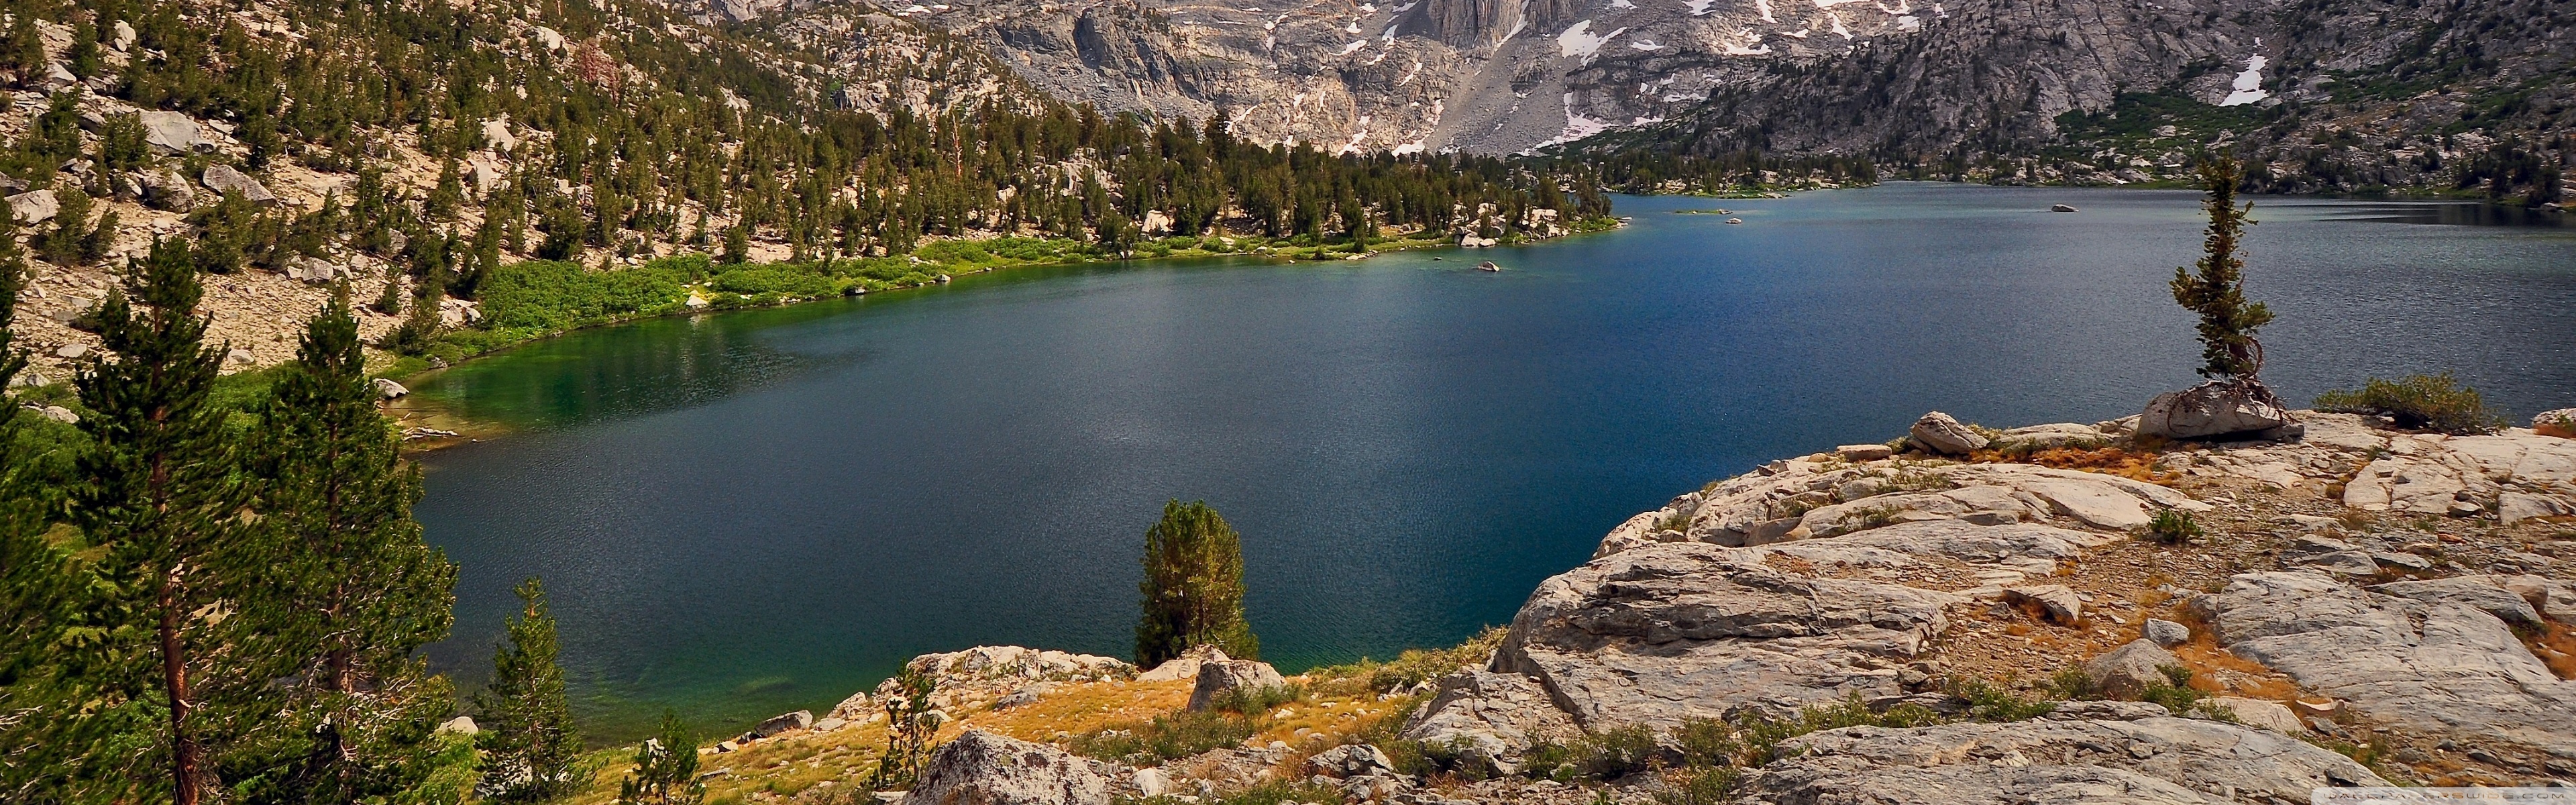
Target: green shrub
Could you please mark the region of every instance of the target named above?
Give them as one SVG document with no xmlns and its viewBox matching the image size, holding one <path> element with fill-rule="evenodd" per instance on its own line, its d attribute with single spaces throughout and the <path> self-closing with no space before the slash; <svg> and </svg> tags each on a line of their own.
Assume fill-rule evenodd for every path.
<svg viewBox="0 0 2576 805">
<path fill-rule="evenodd" d="M 1068 743 L 1068 750 L 1087 757 L 1142 766 L 1190 756 L 1215 749 L 1236 746 L 1258 732 L 1252 719 L 1241 715 L 1209 711 L 1181 711 L 1146 722 L 1115 725 L 1075 736 Z"/>
<path fill-rule="evenodd" d="M 1532 777 L 1543 777 L 1569 783 L 1579 779 L 1612 780 L 1648 769 L 1657 752 L 1654 731 L 1645 725 L 1630 725 L 1585 735 L 1568 742 L 1540 741 L 1523 754 L 1525 773 Z"/>
<path fill-rule="evenodd" d="M 2140 700 L 2158 704 L 2177 714 L 2189 713 L 2205 694 L 2188 685 L 2194 673 L 2191 669 L 2178 665 L 2159 665 L 2158 670 L 2169 682 L 2148 685 L 2140 693 Z"/>
<path fill-rule="evenodd" d="M 1214 697 L 1210 705 L 1215 710 L 1251 715 L 1258 715 L 1269 712 L 1279 706 L 1304 700 L 1308 694 L 1303 684 L 1289 683 L 1283 685 L 1233 689 Z"/>
<path fill-rule="evenodd" d="M 848 282 L 827 275 L 811 266 L 788 264 L 759 264 L 733 267 L 716 274 L 708 285 L 714 290 L 754 297 L 768 295 L 783 297 L 822 297 L 842 294 Z"/>
<path fill-rule="evenodd" d="M 2150 539 L 2163 544 L 2176 545 L 2188 544 L 2205 536 L 2204 532 L 2189 512 L 2168 508 L 2159 511 L 2147 527 L 2147 533 Z"/>
<path fill-rule="evenodd" d="M 2449 371 L 2436 375 L 2414 375 L 2397 381 L 2369 378 L 2362 389 L 2329 391 L 2316 397 L 2315 406 L 2322 411 L 2374 414 L 2392 417 L 2399 427 L 2461 435 L 2489 433 L 2506 426 L 2504 420 L 2487 409 L 2481 396 L 2472 388 L 2459 385 Z"/>
<path fill-rule="evenodd" d="M 1681 751 L 1684 764 L 1690 766 L 1724 766 L 1733 764 L 1741 752 L 1743 746 L 1736 740 L 1735 731 L 1728 723 L 1714 718 L 1697 717 L 1685 719 L 1671 735 Z"/>
<path fill-rule="evenodd" d="M 2010 691 L 1977 678 L 1962 677 L 1946 680 L 1945 691 L 1968 702 L 1967 716 L 1972 720 L 1984 722 L 2012 722 L 2036 718 L 2054 711 L 2055 703 L 2030 701 Z M 2080 669 L 2070 669 L 2076 678 L 2071 684 L 2079 689 L 2088 685 Z M 2062 685 L 2069 684 L 2067 672 L 2061 672 L 2057 681 Z M 2077 698 L 2072 693 L 2062 698 Z"/>
<path fill-rule="evenodd" d="M 1658 805 L 1717 805 L 1730 801 L 1730 795 L 1740 779 L 1742 771 L 1730 766 L 1690 768 L 1676 782 L 1668 780 L 1668 787 L 1653 794 Z"/>
</svg>

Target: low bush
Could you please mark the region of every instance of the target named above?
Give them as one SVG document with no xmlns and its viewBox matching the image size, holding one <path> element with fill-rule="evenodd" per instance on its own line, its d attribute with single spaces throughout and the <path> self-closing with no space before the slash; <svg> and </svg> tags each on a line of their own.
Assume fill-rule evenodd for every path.
<svg viewBox="0 0 2576 805">
<path fill-rule="evenodd" d="M 2185 545 L 2205 537 L 2205 532 L 2189 512 L 2168 508 L 2160 510 L 2146 528 L 2147 536 L 2155 542 L 2171 545 Z"/>
<path fill-rule="evenodd" d="M 1741 778 L 1742 770 L 1729 766 L 1687 768 L 1667 777 L 1665 788 L 1655 793 L 1654 798 L 1658 805 L 1717 805 L 1731 801 L 1731 794 Z"/>
<path fill-rule="evenodd" d="M 557 261 L 525 261 L 496 267 L 479 287 L 484 328 L 499 331 L 515 330 L 551 333 L 630 315 L 648 315 L 677 309 L 685 300 L 685 273 L 670 266 L 645 266 L 615 271 L 591 271 L 576 263 Z"/>
<path fill-rule="evenodd" d="M 2319 395 L 2314 402 L 2317 409 L 2334 412 L 2374 414 L 2392 418 L 2399 427 L 2461 435 L 2490 433 L 2505 426 L 2505 421 L 2485 407 L 2482 397 L 2472 388 L 2460 385 L 2448 371 L 2437 375 L 2414 375 L 2397 381 L 2369 378 L 2362 389 L 2330 391 Z"/>
<path fill-rule="evenodd" d="M 1149 722 L 1131 722 L 1113 725 L 1075 736 L 1068 741 L 1067 750 L 1087 757 L 1139 766 L 1158 765 L 1162 762 L 1194 755 L 1214 749 L 1236 746 L 1258 732 L 1252 719 L 1241 715 L 1208 711 L 1184 711 L 1154 718 Z"/>
<path fill-rule="evenodd" d="M 1967 715 L 1969 719 L 1982 722 L 2015 722 L 2039 717 L 2054 711 L 2057 706 L 2052 702 L 2028 700 L 2013 692 L 1980 679 L 1961 677 L 1945 681 L 1945 690 L 1967 702 Z M 2079 669 L 2070 669 L 2080 678 L 2083 672 Z M 2072 693 L 2061 698 L 2077 698 Z M 2077 682 L 2077 687 L 2085 686 L 2083 682 Z M 2066 673 L 2060 672 L 2061 681 Z"/>
<path fill-rule="evenodd" d="M 1630 725 L 1585 735 L 1568 742 L 1540 741 L 1523 754 L 1525 773 L 1532 777 L 1542 777 L 1564 782 L 1580 780 L 1613 780 L 1648 769 L 1655 758 L 1657 748 L 1653 729 L 1644 725 Z"/>
<path fill-rule="evenodd" d="M 1218 695 L 1210 702 L 1213 710 L 1256 716 L 1266 713 L 1279 706 L 1304 700 L 1307 696 L 1307 690 L 1302 684 L 1290 683 L 1285 685 L 1237 688 Z"/>
<path fill-rule="evenodd" d="M 2158 704 L 2177 714 L 2191 713 L 2205 695 L 2188 684 L 2195 673 L 2190 669 L 2179 665 L 2161 665 L 2156 669 L 2167 678 L 2167 683 L 2149 684 L 2140 693 L 2140 700 Z"/>
</svg>

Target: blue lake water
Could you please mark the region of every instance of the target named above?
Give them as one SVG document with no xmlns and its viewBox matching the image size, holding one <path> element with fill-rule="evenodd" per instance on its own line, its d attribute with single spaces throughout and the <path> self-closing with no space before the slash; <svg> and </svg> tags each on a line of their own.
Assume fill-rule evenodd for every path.
<svg viewBox="0 0 2576 805">
<path fill-rule="evenodd" d="M 1509 617 L 1539 580 L 1582 562 L 1608 528 L 1679 493 L 1770 459 L 1896 435 L 1928 408 L 1999 426 L 2133 414 L 2152 393 L 2191 384 L 2198 349 L 2165 284 L 2200 247 L 2197 195 L 2181 192 L 1998 188 L 1904 183 L 1767 200 L 1619 198 L 1628 229 L 1523 248 L 1404 253 L 1345 263 L 1203 260 L 1019 270 L 963 278 L 943 288 L 584 331 L 451 369 L 414 391 L 463 415 L 516 425 L 511 435 L 429 454 L 429 494 L 417 511 L 432 540 L 462 565 L 456 633 L 431 658 L 470 682 L 484 673 L 516 580 L 540 574 L 551 589 L 578 711 L 596 738 L 631 738 L 666 705 L 711 728 L 837 701 L 920 653 L 1003 642 L 1125 656 L 1131 650 L 1141 536 L 1167 498 L 1209 500 L 1244 534 L 1250 615 L 1268 658 L 1288 669 L 1453 642 Z M 2498 219 L 2456 206 L 2260 198 L 2247 244 L 2249 293 L 2273 306 L 2267 379 L 2295 402 L 2378 375 L 2450 369 L 2518 419 L 2576 399 L 2576 227 L 2471 225 Z"/>
</svg>

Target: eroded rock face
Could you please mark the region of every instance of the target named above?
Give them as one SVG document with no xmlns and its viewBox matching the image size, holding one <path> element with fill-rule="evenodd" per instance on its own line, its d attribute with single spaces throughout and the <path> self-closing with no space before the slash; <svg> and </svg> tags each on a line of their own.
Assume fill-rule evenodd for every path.
<svg viewBox="0 0 2576 805">
<path fill-rule="evenodd" d="M 2293 676 L 2303 687 L 2343 700 L 2364 716 L 2424 733 L 2454 736 L 2463 741 L 2509 741 L 2565 757 L 2576 757 L 2576 681 L 2560 680 L 2516 638 L 2507 622 L 2489 610 L 2502 610 L 2515 619 L 2534 616 L 2527 600 L 2511 594 L 2491 577 L 2382 585 L 2388 592 L 2366 590 L 2314 571 L 2273 571 L 2240 574 L 2223 590 L 2191 601 L 2210 622 L 2215 639 L 2232 652 Z M 2474 584 L 2493 584 L 2503 596 L 2473 591 Z"/>
<path fill-rule="evenodd" d="M 1460 670 L 1441 679 L 1434 699 L 1416 712 L 1400 734 L 1403 738 L 1456 751 L 1509 769 L 1522 752 L 1539 740 L 1567 738 L 1580 732 L 1572 718 L 1553 703 L 1545 689 L 1530 677 L 1515 673 L 1499 673 L 1473 668 Z"/>
<path fill-rule="evenodd" d="M 1731 549 L 1696 543 L 1654 544 L 1603 558 L 1544 582 L 1516 617 L 1492 670 L 1526 674 L 1540 681 L 1557 705 L 1590 729 L 1642 723 L 1669 729 L 1688 717 L 1718 718 L 1747 705 L 1782 714 L 1856 693 L 1867 697 L 1900 695 L 1895 667 L 1922 651 L 1930 638 L 1948 626 L 1942 609 L 1964 597 L 1890 583 L 1797 576 L 1766 566 L 1763 549 Z"/>
<path fill-rule="evenodd" d="M 1963 455 L 1988 446 L 1990 441 L 1945 412 L 1934 411 L 1926 414 L 1914 423 L 1909 432 L 1909 438 L 1917 445 L 1930 452 L 1954 455 Z"/>
<path fill-rule="evenodd" d="M 941 746 L 928 761 L 917 784 L 901 801 L 902 805 L 1105 805 L 1110 801 L 1108 780 L 1093 771 L 1086 761 L 1051 746 L 1012 739 L 972 729 Z"/>
<path fill-rule="evenodd" d="M 1744 780 L 1747 791 L 1763 802 L 1865 802 L 1889 805 L 1972 803 L 2209 803 L 2307 800 L 2311 788 L 2387 784 L 2367 769 L 2345 757 L 2275 732 L 2209 721 L 2169 717 L 2131 720 L 2048 720 L 2002 724 L 1962 723 L 1915 729 L 1857 727 L 1815 733 L 1788 741 L 1789 758 L 1772 762 Z"/>
</svg>

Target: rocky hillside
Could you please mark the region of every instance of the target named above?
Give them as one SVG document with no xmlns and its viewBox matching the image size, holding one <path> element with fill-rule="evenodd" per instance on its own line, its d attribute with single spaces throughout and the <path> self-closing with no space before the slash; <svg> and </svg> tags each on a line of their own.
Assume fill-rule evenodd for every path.
<svg viewBox="0 0 2576 805">
<path fill-rule="evenodd" d="M 1604 537 L 1593 561 L 1543 582 L 1508 627 L 1458 648 L 1277 679 L 1263 665 L 1201 654 L 1143 673 L 1116 660 L 1003 647 L 921 657 L 912 668 L 937 679 L 946 739 L 907 804 L 983 795 L 1057 804 L 1185 794 L 1202 802 L 2072 802 L 2303 803 L 2312 788 L 2396 784 L 2565 785 L 2576 764 L 2576 429 L 2450 436 L 2399 431 L 2373 417 L 2303 412 L 2305 439 L 2289 443 L 2166 444 L 2132 437 L 2134 420 L 1982 430 L 1960 442 L 1934 432 L 1773 462 L 1638 515 Z M 795 713 L 703 751 L 712 791 L 757 801 L 852 802 L 883 743 L 882 696 L 856 695 L 821 720 Z"/>
<path fill-rule="evenodd" d="M 2556 202 L 2571 166 L 2571 30 L 2564 5 L 2541 0 L 2464 5 L 2402 0 L 2326 0 L 2289 4 L 2204 0 L 2149 4 L 1967 0 L 1938 3 L 1738 0 L 1420 0 L 1390 3 L 1302 0 L 1276 5 L 1170 0 L 973 0 L 885 9 L 982 44 L 1030 83 L 1057 97 L 1196 120 L 1223 118 L 1244 138 L 1345 148 L 1513 153 L 1609 133 L 1575 152 L 1597 157 L 1627 150 L 1708 158 L 1743 153 L 1864 158 L 1897 175 L 2007 182 L 2116 184 L 2180 180 L 2198 150 L 2215 147 L 2253 155 L 2261 189 L 2289 192 L 2400 190 L 2456 191 L 2533 204 Z M 779 20 L 841 12 L 780 6 Z M 1665 169 L 1637 189 L 1657 188 L 1680 171 Z"/>
<path fill-rule="evenodd" d="M 1925 18 L 1919 33 L 1888 37 L 1845 58 L 1774 63 L 1758 76 L 1726 86 L 1693 112 L 1592 147 L 1714 156 L 1751 148 L 1782 154 L 1834 153 L 1867 157 L 1902 175 L 2014 183 L 2134 183 L 2181 179 L 2201 148 L 2238 152 L 2256 163 L 2249 182 L 2261 190 L 2287 192 L 2455 191 L 2533 205 L 2558 202 L 2576 155 L 2576 28 L 2563 2 L 2456 4 L 2392 0 L 2317 0 L 2290 4 L 2200 0 L 2146 4 L 1963 1 Z"/>
</svg>

